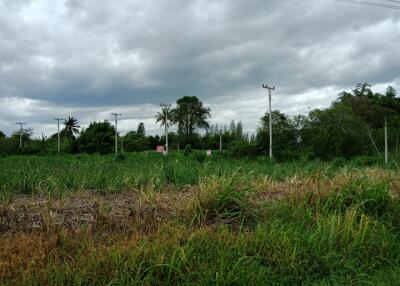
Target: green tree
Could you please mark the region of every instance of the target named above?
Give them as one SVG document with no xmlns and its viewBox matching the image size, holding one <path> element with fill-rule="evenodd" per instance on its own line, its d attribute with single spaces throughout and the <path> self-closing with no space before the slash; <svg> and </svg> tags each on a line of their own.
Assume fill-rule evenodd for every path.
<svg viewBox="0 0 400 286">
<path fill-rule="evenodd" d="M 123 138 L 124 146 L 124 150 L 130 152 L 138 152 L 152 149 L 152 145 L 153 143 L 151 138 L 143 136 L 137 132 L 133 131 L 129 131 Z"/>
<path fill-rule="evenodd" d="M 322 110 L 317 109 L 310 112 L 309 116 L 303 119 L 301 131 L 300 129 L 302 144 L 316 157 L 327 159 L 332 159 L 336 157 L 343 157 L 348 158 L 359 155 L 366 154 L 374 150 L 370 140 L 365 123 L 355 114 L 351 108 L 343 104 L 336 104 L 329 108 Z"/>
<path fill-rule="evenodd" d="M 389 86 L 386 91 L 385 95 L 390 98 L 395 98 L 397 96 L 397 92 L 396 89 L 391 86 Z"/>
<path fill-rule="evenodd" d="M 75 139 L 75 136 L 79 135 L 79 128 L 80 128 L 78 120 L 73 117 L 67 117 L 69 118 L 64 121 L 65 128 L 62 132 L 66 138 L 73 139 Z"/>
<path fill-rule="evenodd" d="M 238 140 L 243 140 L 244 136 L 243 131 L 243 125 L 241 121 L 239 121 L 236 125 L 235 135 L 235 139 Z"/>
<path fill-rule="evenodd" d="M 373 95 L 373 93 L 371 89 L 371 85 L 368 84 L 368 83 L 365 83 L 361 84 L 357 84 L 355 89 L 353 89 L 353 94 L 356 96 L 363 96 L 372 97 Z"/>
<path fill-rule="evenodd" d="M 89 127 L 81 132 L 81 136 L 79 137 L 80 151 L 87 153 L 97 153 L 104 154 L 113 152 L 115 147 L 114 146 L 115 134 L 114 127 L 107 121 L 102 122 L 94 122 L 90 123 Z"/>
<path fill-rule="evenodd" d="M 140 123 L 139 124 L 137 128 L 137 134 L 140 138 L 144 138 L 146 133 L 145 130 L 144 122 L 143 124 L 142 122 Z"/>
<path fill-rule="evenodd" d="M 275 158 L 282 159 L 290 159 L 296 157 L 298 154 L 298 148 L 297 131 L 294 122 L 286 115 L 276 110 L 272 112 L 272 121 L 273 129 L 272 127 L 273 141 L 273 153 Z M 267 112 L 261 119 L 261 127 L 258 131 L 257 138 L 257 144 L 260 150 L 267 153 L 269 149 L 269 113 Z"/>
<path fill-rule="evenodd" d="M 1 130 L 0 133 L 0 139 L 7 137 L 6 136 Z"/>
<path fill-rule="evenodd" d="M 193 96 L 185 96 L 177 101 L 177 105 L 176 109 L 172 110 L 172 118 L 173 122 L 178 124 L 178 130 L 179 134 L 189 137 L 193 135 L 197 128 L 208 128 L 209 124 L 207 120 L 210 116 L 210 109 L 203 106 L 203 104 L 197 97 Z"/>
</svg>

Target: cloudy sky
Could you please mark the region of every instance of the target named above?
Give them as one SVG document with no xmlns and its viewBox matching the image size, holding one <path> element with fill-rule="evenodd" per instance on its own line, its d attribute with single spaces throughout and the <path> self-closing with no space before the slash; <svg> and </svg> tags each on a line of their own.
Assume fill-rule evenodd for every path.
<svg viewBox="0 0 400 286">
<path fill-rule="evenodd" d="M 160 102 L 172 103 L 185 94 L 196 96 L 212 109 L 212 123 L 227 124 L 233 119 L 242 121 L 247 132 L 254 131 L 267 107 L 266 92 L 261 87 L 264 82 L 278 87 L 273 96 L 273 107 L 289 114 L 305 113 L 314 108 L 328 106 L 341 90 L 349 89 L 359 82 L 368 82 L 374 85 L 374 91 L 383 91 L 388 83 L 400 89 L 400 10 L 377 8 L 348 4 L 327 0 L 122 0 L 115 1 L 82 0 L 0 0 L 0 130 L 8 134 L 17 129 L 15 121 L 27 121 L 37 135 L 54 133 L 56 129 L 55 117 L 75 116 L 84 127 L 94 120 L 112 119 L 110 112 L 119 112 L 123 114 L 121 126 L 123 132 L 134 129 L 140 121 L 144 122 L 148 133 L 162 133 L 153 120 Z M 374 1 L 390 3 L 386 0 Z"/>
</svg>

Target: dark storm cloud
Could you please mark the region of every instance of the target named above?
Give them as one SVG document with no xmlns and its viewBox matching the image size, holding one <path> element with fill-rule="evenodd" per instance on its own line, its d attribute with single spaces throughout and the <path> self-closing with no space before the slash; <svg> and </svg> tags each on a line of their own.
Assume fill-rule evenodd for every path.
<svg viewBox="0 0 400 286">
<path fill-rule="evenodd" d="M 133 108 L 162 101 L 173 102 L 182 95 L 196 95 L 214 107 L 214 121 L 220 121 L 243 118 L 253 130 L 264 106 L 256 103 L 265 96 L 259 85 L 265 81 L 277 85 L 280 97 L 275 100 L 277 107 L 289 112 L 296 112 L 330 103 L 339 90 L 349 88 L 359 82 L 367 81 L 374 84 L 389 83 L 396 84 L 399 78 L 400 62 L 400 11 L 349 5 L 330 0 L 286 1 L 239 0 L 209 1 L 133 1 L 124 0 L 116 1 L 72 0 L 62 1 L 40 0 L 0 0 L 0 102 L 3 106 L 12 104 L 24 112 L 27 119 L 44 125 L 44 114 L 79 111 L 82 116 L 86 111 L 95 118 L 107 110 L 129 106 Z M 15 118 L 23 116 L 16 111 L 11 119 L 0 113 L 0 129 L 10 129 Z M 253 105 L 243 110 L 243 98 L 247 98 Z M 154 114 L 142 115 L 143 119 L 150 120 Z"/>
</svg>

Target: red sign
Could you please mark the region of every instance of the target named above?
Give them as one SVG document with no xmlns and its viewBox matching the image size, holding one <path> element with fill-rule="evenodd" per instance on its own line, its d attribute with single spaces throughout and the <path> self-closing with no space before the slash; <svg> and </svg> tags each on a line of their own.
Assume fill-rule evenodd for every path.
<svg viewBox="0 0 400 286">
<path fill-rule="evenodd" d="M 156 152 L 163 153 L 165 151 L 165 147 L 163 146 L 157 146 L 156 148 Z"/>
</svg>

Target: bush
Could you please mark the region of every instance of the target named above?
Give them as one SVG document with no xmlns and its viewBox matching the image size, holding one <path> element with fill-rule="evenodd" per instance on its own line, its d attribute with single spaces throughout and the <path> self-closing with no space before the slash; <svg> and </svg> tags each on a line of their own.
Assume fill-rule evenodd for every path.
<svg viewBox="0 0 400 286">
<path fill-rule="evenodd" d="M 206 161 L 207 157 L 207 155 L 205 151 L 198 151 L 194 152 L 192 156 L 194 157 L 192 158 L 200 163 L 204 163 Z"/>
<path fill-rule="evenodd" d="M 184 155 L 187 156 L 193 153 L 193 148 L 191 144 L 187 144 L 189 145 L 186 145 L 184 151 Z"/>
<path fill-rule="evenodd" d="M 333 167 L 338 168 L 345 166 L 346 163 L 346 159 L 342 157 L 337 157 L 339 158 L 334 159 L 331 164 L 332 164 Z"/>
<path fill-rule="evenodd" d="M 126 155 L 124 153 L 120 152 L 117 154 L 116 161 L 124 161 L 126 159 Z"/>
<path fill-rule="evenodd" d="M 249 143 L 245 141 L 239 141 L 232 144 L 228 151 L 228 154 L 233 157 L 244 157 L 242 156 L 249 157 L 255 157 L 259 155 L 260 151 L 257 146 L 253 143 Z"/>
</svg>

